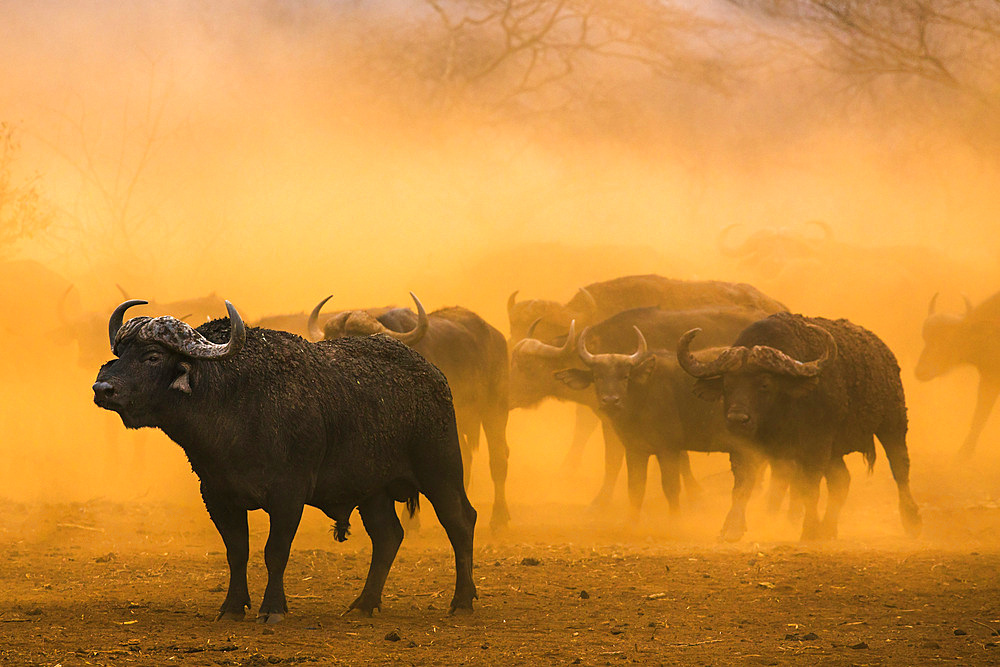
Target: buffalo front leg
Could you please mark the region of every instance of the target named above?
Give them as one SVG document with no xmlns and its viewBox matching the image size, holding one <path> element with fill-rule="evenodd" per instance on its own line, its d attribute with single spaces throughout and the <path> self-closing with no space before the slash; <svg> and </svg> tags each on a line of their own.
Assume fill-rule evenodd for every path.
<svg viewBox="0 0 1000 667">
<path fill-rule="evenodd" d="M 981 433 L 1000 393 L 1000 378 L 980 375 L 976 406 L 969 431 L 957 455 L 961 459 L 967 459 L 973 455 Z"/>
<path fill-rule="evenodd" d="M 820 531 L 820 536 L 827 539 L 837 538 L 839 517 L 848 494 L 851 478 L 843 457 L 832 457 L 825 474 L 828 492 L 827 506 Z"/>
<path fill-rule="evenodd" d="M 798 466 L 793 481 L 793 488 L 802 500 L 804 511 L 801 540 L 814 540 L 822 537 L 818 511 L 820 485 L 825 468 L 817 465 L 813 462 Z"/>
<path fill-rule="evenodd" d="M 375 608 L 381 610 L 381 596 L 387 576 L 403 538 L 403 529 L 395 512 L 394 501 L 384 493 L 379 493 L 359 504 L 359 510 L 365 530 L 369 535 L 372 545 L 372 556 L 369 570 L 363 590 L 356 600 L 352 602 L 347 611 L 356 610 L 367 616 L 371 616 Z"/>
<path fill-rule="evenodd" d="M 247 580 L 247 566 L 249 554 L 249 545 L 247 515 L 247 510 L 232 505 L 220 494 L 207 489 L 202 485 L 202 496 L 210 516 L 225 544 L 230 577 L 227 595 L 219 610 L 216 620 L 243 620 L 250 603 Z"/>
<path fill-rule="evenodd" d="M 597 495 L 590 505 L 595 508 L 602 508 L 610 505 L 619 474 L 625 455 L 625 449 L 620 439 L 612 426 L 602 419 L 602 429 L 605 443 L 604 452 L 605 456 L 604 475 L 602 486 Z"/>
<path fill-rule="evenodd" d="M 734 451 L 729 454 L 734 481 L 731 497 L 731 507 L 725 519 L 720 535 L 720 539 L 731 542 L 735 542 L 742 538 L 747 529 L 746 518 L 746 507 L 756 485 L 762 463 L 759 457 L 748 452 L 740 451 Z"/>
<path fill-rule="evenodd" d="M 661 486 L 668 503 L 671 516 L 676 516 L 680 510 L 680 483 L 683 460 L 687 458 L 687 452 L 674 450 L 663 453 L 657 456 L 661 477 Z"/>
<path fill-rule="evenodd" d="M 694 476 L 691 466 L 690 455 L 688 451 L 680 451 L 679 466 L 680 477 L 683 481 L 685 490 L 689 505 L 694 506 L 700 504 L 703 496 L 703 490 L 700 484 Z"/>
<path fill-rule="evenodd" d="M 637 521 L 644 498 L 648 472 L 648 465 L 649 455 L 634 452 L 627 448 L 625 454 L 627 471 L 628 492 L 630 505 L 630 521 Z"/>
<path fill-rule="evenodd" d="M 265 509 L 269 515 L 270 522 L 269 535 L 264 550 L 265 562 L 268 574 L 268 581 L 257 618 L 258 623 L 273 624 L 282 621 L 287 610 L 287 603 L 283 583 L 283 577 L 289 556 L 290 550 L 303 510 L 303 502 L 297 498 L 281 498 L 270 502 Z"/>
</svg>

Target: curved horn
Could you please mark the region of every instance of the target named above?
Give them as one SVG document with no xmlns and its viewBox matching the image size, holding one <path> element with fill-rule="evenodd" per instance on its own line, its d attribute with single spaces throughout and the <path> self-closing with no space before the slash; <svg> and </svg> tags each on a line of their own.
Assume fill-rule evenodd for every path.
<svg viewBox="0 0 1000 667">
<path fill-rule="evenodd" d="M 932 297 L 929 304 L 927 313 L 927 317 L 930 317 L 934 315 L 936 310 L 936 302 L 939 296 L 939 293 L 935 293 Z"/>
<path fill-rule="evenodd" d="M 527 337 L 518 342 L 513 351 L 520 354 L 531 354 L 539 357 L 550 358 L 559 358 L 571 353 L 575 344 L 575 320 L 571 322 L 565 343 L 560 347 L 553 346 L 531 337 L 531 329 Z M 540 321 L 541 317 L 533 325 Z"/>
<path fill-rule="evenodd" d="M 774 348 L 767 346 L 756 346 L 750 351 L 747 362 L 760 369 L 798 377 L 814 377 L 820 374 L 826 365 L 837 358 L 838 350 L 836 341 L 830 332 L 819 326 L 808 324 L 807 326 L 821 334 L 824 339 L 824 350 L 820 357 L 815 360 L 807 362 L 801 362 Z"/>
<path fill-rule="evenodd" d="M 534 337 L 534 332 L 536 328 L 543 318 L 539 317 L 532 322 L 527 331 L 525 337 L 529 339 Z"/>
<path fill-rule="evenodd" d="M 324 339 L 325 335 L 323 329 L 318 324 L 318 319 L 320 311 L 327 301 L 331 300 L 332 294 L 318 303 L 314 308 L 310 314 L 307 327 L 310 339 L 313 341 L 319 341 Z"/>
<path fill-rule="evenodd" d="M 973 309 L 973 306 L 971 301 L 967 295 L 963 293 L 962 295 L 966 310 L 965 315 L 967 318 Z"/>
<path fill-rule="evenodd" d="M 591 354 L 587 349 L 586 344 L 586 338 L 591 328 L 592 327 L 586 327 L 581 333 L 577 345 L 577 353 L 581 360 L 588 366 L 592 366 L 596 360 L 596 355 Z"/>
<path fill-rule="evenodd" d="M 230 357 L 238 353 L 246 343 L 246 328 L 241 317 L 235 308 L 229 301 L 225 301 L 230 321 L 230 340 L 224 344 L 218 344 L 210 342 L 199 333 L 188 325 L 182 323 L 188 330 L 187 335 L 176 343 L 169 345 L 179 352 L 192 358 L 218 360 Z M 164 343 L 174 343 L 169 338 Z"/>
<path fill-rule="evenodd" d="M 746 243 L 738 247 L 734 247 L 728 244 L 729 237 L 732 230 L 742 226 L 739 222 L 729 225 L 722 230 L 717 238 L 717 245 L 721 254 L 728 257 L 735 258 L 744 256 L 746 248 Z"/>
<path fill-rule="evenodd" d="M 744 347 L 729 347 L 722 351 L 714 360 L 705 362 L 700 361 L 691 353 L 689 348 L 692 340 L 701 331 L 699 327 L 688 331 L 682 335 L 677 344 L 676 353 L 677 360 L 682 369 L 690 375 L 697 378 L 705 378 L 719 376 L 728 371 L 736 370 L 744 364 L 748 350 Z"/>
<path fill-rule="evenodd" d="M 807 226 L 814 226 L 818 228 L 822 231 L 824 236 L 823 239 L 826 242 L 832 242 L 834 238 L 833 230 L 829 224 L 822 220 L 812 219 L 803 224 Z"/>
<path fill-rule="evenodd" d="M 126 291 L 120 284 L 116 283 L 116 288 L 118 289 L 122 296 L 126 301 L 131 299 L 131 297 Z"/>
<path fill-rule="evenodd" d="M 412 291 L 410 295 L 416 305 L 418 320 L 414 329 L 408 332 L 399 332 L 393 331 L 383 326 L 383 333 L 398 340 L 403 343 L 409 346 L 414 345 L 422 339 L 427 332 L 429 321 L 424 308 L 419 300 Z"/>
<path fill-rule="evenodd" d="M 629 362 L 633 365 L 637 364 L 647 353 L 648 349 L 646 341 L 641 331 L 637 326 L 633 326 L 638 338 L 638 347 L 636 352 L 629 357 Z"/>
<path fill-rule="evenodd" d="M 123 323 L 125 311 L 136 305 L 144 305 L 149 303 L 145 300 L 131 299 L 120 304 L 113 312 L 109 320 L 109 333 L 110 343 L 113 349 L 116 336 Z"/>
<path fill-rule="evenodd" d="M 508 316 L 510 316 L 516 306 L 516 297 L 520 290 L 514 290 L 509 297 L 507 303 L 507 308 Z"/>
<path fill-rule="evenodd" d="M 580 287 L 578 291 L 583 295 L 585 304 L 586 304 L 587 313 L 593 315 L 598 311 L 598 305 L 596 300 L 590 292 L 584 287 Z"/>
</svg>

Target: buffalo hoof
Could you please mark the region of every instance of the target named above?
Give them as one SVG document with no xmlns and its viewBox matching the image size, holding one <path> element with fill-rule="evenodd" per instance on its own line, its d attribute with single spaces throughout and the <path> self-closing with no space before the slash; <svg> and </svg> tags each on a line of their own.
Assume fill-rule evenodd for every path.
<svg viewBox="0 0 1000 667">
<path fill-rule="evenodd" d="M 381 602 L 366 600 L 363 596 L 359 596 L 341 615 L 342 617 L 351 614 L 354 612 L 358 615 L 364 617 L 372 617 L 374 609 L 378 609 L 381 613 Z"/>
<path fill-rule="evenodd" d="M 957 451 L 954 458 L 956 462 L 964 462 L 972 459 L 975 452 L 975 444 L 970 444 L 966 443 Z"/>
<path fill-rule="evenodd" d="M 456 607 L 452 608 L 449 612 L 450 615 L 459 616 L 468 616 L 473 614 L 473 610 L 471 604 L 467 607 Z"/>
<path fill-rule="evenodd" d="M 729 527 L 724 527 L 719 535 L 719 540 L 725 542 L 734 543 L 741 540 L 745 533 L 745 528 Z"/>
<path fill-rule="evenodd" d="M 910 511 L 903 510 L 901 515 L 904 530 L 909 538 L 918 538 L 922 530 L 922 521 L 917 510 L 914 509 Z"/>
<path fill-rule="evenodd" d="M 259 624 L 273 625 L 282 622 L 284 618 L 284 614 L 279 612 L 275 612 L 271 613 L 264 613 L 258 614 L 256 621 Z"/>
<path fill-rule="evenodd" d="M 504 508 L 495 508 L 491 516 L 489 525 L 491 530 L 496 531 L 500 531 L 509 527 L 510 521 L 510 516 L 508 511 L 505 506 Z"/>
<path fill-rule="evenodd" d="M 215 620 L 218 621 L 224 620 L 229 621 L 243 621 L 245 618 L 245 610 L 236 611 L 220 610 L 220 611 Z"/>
</svg>

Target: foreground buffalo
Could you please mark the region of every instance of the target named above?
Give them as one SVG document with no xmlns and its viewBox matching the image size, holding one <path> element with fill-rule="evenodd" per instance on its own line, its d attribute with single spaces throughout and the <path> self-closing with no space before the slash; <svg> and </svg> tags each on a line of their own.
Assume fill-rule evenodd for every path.
<svg viewBox="0 0 1000 667">
<path fill-rule="evenodd" d="M 393 337 L 411 347 L 433 364 L 445 375 L 452 390 L 467 487 L 470 480 L 472 454 L 478 448 L 481 430 L 485 433 L 489 457 L 489 466 L 494 488 L 494 503 L 490 521 L 491 528 L 506 528 L 510 518 L 505 489 L 509 451 L 506 435 L 508 416 L 508 368 L 507 345 L 503 334 L 473 312 L 463 307 L 446 307 L 427 314 L 419 299 L 411 292 L 417 311 L 401 308 L 343 311 L 332 316 L 321 329 L 317 319 L 323 306 L 332 297 L 327 297 L 314 308 L 309 318 L 309 331 L 314 340 L 327 340 L 380 333 Z"/>
<path fill-rule="evenodd" d="M 907 422 L 905 402 L 898 364 L 889 348 L 871 332 L 844 320 L 831 320 L 779 313 L 748 326 L 733 344 L 709 362 L 696 359 L 688 348 L 698 329 L 687 332 L 678 343 L 676 357 L 682 368 L 698 380 L 695 391 L 708 401 L 724 397 L 724 414 L 729 431 L 752 441 L 768 459 L 795 464 L 794 485 L 805 506 L 802 539 L 836 537 L 839 514 L 847 495 L 851 478 L 842 457 L 851 452 L 862 452 L 871 469 L 876 458 L 873 436 L 877 436 L 886 453 L 898 490 L 899 506 L 904 527 L 910 535 L 918 534 L 922 520 L 909 488 L 909 460 L 906 442 Z M 821 524 L 817 510 L 820 480 L 825 476 L 830 498 Z"/>
<path fill-rule="evenodd" d="M 915 369 L 916 378 L 921 381 L 929 381 L 965 364 L 974 366 L 979 374 L 979 381 L 976 406 L 970 429 L 959 452 L 959 457 L 968 457 L 973 454 L 980 435 L 1000 393 L 1000 353 L 995 342 L 1000 338 L 1000 292 L 992 296 L 976 307 L 966 300 L 966 313 L 962 316 L 935 312 L 936 295 L 931 300 L 923 327 L 924 346 Z"/>
<path fill-rule="evenodd" d="M 277 623 L 287 611 L 282 575 L 305 503 L 319 508 L 335 521 L 336 539 L 346 540 L 351 513 L 357 507 L 372 542 L 372 560 L 363 592 L 349 607 L 368 614 L 380 607 L 382 588 L 403 536 L 393 502 L 405 502 L 412 513 L 416 509 L 420 492 L 430 500 L 455 552 L 457 579 L 451 610 L 471 610 L 476 591 L 472 576 L 472 546 L 476 514 L 463 489 L 461 460 L 450 391 L 442 374 L 409 348 L 383 335 L 314 343 L 284 332 L 246 327 L 228 301 L 229 320 L 214 320 L 195 329 L 171 317 L 137 317 L 122 325 L 125 309 L 142 301 L 126 301 L 115 310 L 109 324 L 114 360 L 103 365 L 93 387 L 98 406 L 117 412 L 127 428 L 158 427 L 182 447 L 200 481 L 203 500 L 226 545 L 231 581 L 218 618 L 242 619 L 250 601 L 247 585 L 248 535 L 247 510 L 264 509 L 270 516 L 270 531 L 264 552 L 269 579 L 258 614 L 258 622 Z"/>
</svg>

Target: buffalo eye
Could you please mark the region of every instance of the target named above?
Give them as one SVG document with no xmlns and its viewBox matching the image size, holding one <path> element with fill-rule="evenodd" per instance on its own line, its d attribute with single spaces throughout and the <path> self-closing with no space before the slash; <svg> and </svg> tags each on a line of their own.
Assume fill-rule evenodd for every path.
<svg viewBox="0 0 1000 667">
<path fill-rule="evenodd" d="M 145 354 L 142 359 L 143 362 L 155 365 L 159 364 L 162 360 L 162 354 L 156 351 L 150 351 Z"/>
</svg>

